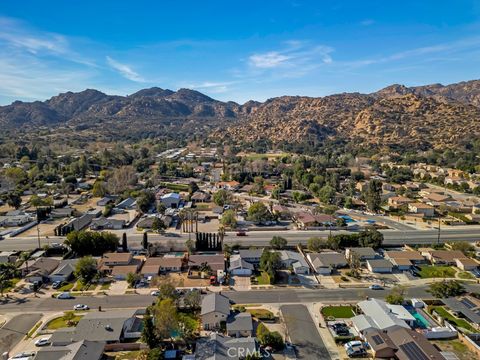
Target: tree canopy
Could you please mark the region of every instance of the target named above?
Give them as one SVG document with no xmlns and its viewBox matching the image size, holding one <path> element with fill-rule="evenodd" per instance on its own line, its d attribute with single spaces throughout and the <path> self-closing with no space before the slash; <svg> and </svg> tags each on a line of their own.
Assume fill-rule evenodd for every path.
<svg viewBox="0 0 480 360">
<path fill-rule="evenodd" d="M 100 256 L 109 251 L 116 251 L 119 245 L 119 240 L 118 236 L 112 233 L 106 232 L 78 231 L 73 231 L 68 234 L 65 244 L 71 248 L 77 255 L 82 256 L 89 255 L 96 256 Z"/>
</svg>

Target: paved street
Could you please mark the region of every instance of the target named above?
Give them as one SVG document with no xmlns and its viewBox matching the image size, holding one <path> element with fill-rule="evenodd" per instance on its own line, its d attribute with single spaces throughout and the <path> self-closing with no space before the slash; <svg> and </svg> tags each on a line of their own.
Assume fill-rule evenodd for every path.
<svg viewBox="0 0 480 360">
<path fill-rule="evenodd" d="M 295 245 L 302 243 L 306 245 L 308 238 L 315 236 L 326 237 L 329 235 L 329 231 L 308 231 L 294 230 L 290 231 L 250 231 L 246 237 L 239 237 L 233 232 L 226 233 L 225 243 L 230 244 L 240 244 L 244 246 L 267 246 L 274 235 L 279 235 L 287 239 L 290 245 Z M 392 246 L 407 244 L 431 244 L 437 242 L 438 238 L 438 230 L 434 229 L 432 230 L 384 230 L 380 231 L 384 234 L 384 244 Z M 449 228 L 441 229 L 440 242 L 452 241 L 480 241 L 480 226 L 471 226 L 467 228 Z M 36 237 L 20 237 L 6 238 L 0 241 L 0 250 L 6 251 L 34 249 L 39 245 Z M 149 241 L 153 243 L 158 242 L 165 244 L 183 246 L 188 239 L 188 234 L 175 234 L 175 236 L 165 236 L 157 234 L 149 234 Z M 143 236 L 138 234 L 128 236 L 128 242 L 130 246 L 140 246 Z M 64 242 L 64 238 L 60 237 L 50 237 L 49 239 L 41 238 L 41 245 Z M 353 233 L 345 231 L 332 231 L 332 234 Z"/>
<path fill-rule="evenodd" d="M 295 345 L 297 353 L 297 358 L 307 360 L 329 359 L 331 358 L 325 345 L 307 308 L 303 305 L 285 305 L 280 307 L 283 319 L 287 328 L 287 334 L 294 345 Z"/>
<path fill-rule="evenodd" d="M 0 354 L 1 354 L 14 348 L 15 346 L 41 318 L 41 314 L 37 313 L 38 314 L 25 314 L 19 315 L 14 317 L 5 324 L 0 330 Z"/>
<path fill-rule="evenodd" d="M 298 303 L 348 301 L 356 301 L 371 297 L 383 298 L 388 294 L 389 290 L 370 290 L 365 288 L 359 289 L 314 289 L 316 290 L 305 289 L 279 288 L 281 289 L 257 290 L 243 291 L 239 292 L 233 291 L 226 291 L 221 293 L 231 298 L 236 304 L 261 303 L 274 303 L 279 304 Z M 80 303 L 86 304 L 92 309 L 96 309 L 100 306 L 104 309 L 133 308 L 144 308 L 155 301 L 155 297 L 148 295 L 117 295 L 103 296 L 80 296 L 75 299 L 66 300 L 62 300 L 51 298 L 29 298 L 18 300 L 12 298 L 8 299 L 2 299 L 0 306 L 0 313 L 34 311 L 55 311 L 68 310 L 72 309 L 75 304 Z M 427 292 L 428 286 L 422 285 L 423 286 L 408 287 L 406 296 L 414 298 L 431 298 L 431 295 Z M 480 292 L 480 285 L 466 285 L 467 290 L 471 291 Z"/>
</svg>

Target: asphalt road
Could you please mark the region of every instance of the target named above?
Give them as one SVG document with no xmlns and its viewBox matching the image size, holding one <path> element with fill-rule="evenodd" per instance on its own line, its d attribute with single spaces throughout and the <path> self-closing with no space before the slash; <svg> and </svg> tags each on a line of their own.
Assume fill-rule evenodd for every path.
<svg viewBox="0 0 480 360">
<path fill-rule="evenodd" d="M 30 330 L 40 319 L 42 315 L 38 313 L 36 314 L 25 314 L 19 315 L 14 317 L 5 324 L 0 330 L 0 355 L 7 351 L 11 351 Z"/>
<path fill-rule="evenodd" d="M 306 231 L 296 230 L 294 231 L 252 231 L 247 233 L 247 236 L 241 237 L 232 232 L 227 233 L 224 242 L 231 245 L 238 244 L 245 246 L 267 246 L 274 235 L 279 235 L 287 239 L 290 245 L 307 244 L 307 239 L 314 236 L 327 237 L 330 231 Z M 438 230 L 434 229 L 432 230 L 407 230 L 403 231 L 395 230 L 384 230 L 380 231 L 384 234 L 384 244 L 387 246 L 393 246 L 407 244 L 429 244 L 436 243 L 438 239 Z M 480 241 L 480 226 L 473 226 L 468 228 L 452 229 L 441 229 L 440 242 L 461 241 Z M 38 246 L 37 238 L 33 237 L 16 237 L 0 240 L 0 251 L 26 250 L 33 249 Z M 188 239 L 188 234 L 178 234 L 167 236 L 155 234 L 149 234 L 149 242 L 161 242 L 165 244 L 184 244 Z M 128 245 L 137 247 L 141 245 L 143 235 L 138 234 L 128 236 Z M 51 237 L 49 238 L 41 238 L 41 246 L 53 243 L 62 243 L 65 239 L 61 237 Z M 332 234 L 347 233 L 353 233 L 345 231 L 332 231 Z"/>
<path fill-rule="evenodd" d="M 368 297 L 384 298 L 389 292 L 388 290 L 371 290 L 366 288 L 358 289 L 304 289 L 281 288 L 272 290 L 252 290 L 243 292 L 229 291 L 221 292 L 237 304 L 260 303 L 272 303 L 279 304 L 321 302 L 333 302 L 337 301 L 352 302 L 364 299 Z M 116 295 L 106 296 L 79 296 L 75 299 L 63 300 L 51 298 L 30 298 L 18 300 L 13 298 L 0 300 L 0 313 L 34 311 L 54 311 L 71 310 L 75 304 L 81 303 L 87 305 L 92 309 L 96 309 L 100 306 L 104 309 L 143 308 L 153 303 L 156 298 L 149 295 Z M 427 292 L 428 286 L 423 285 L 407 288 L 406 296 L 413 298 L 431 298 L 431 295 Z M 466 285 L 467 290 L 471 291 L 480 292 L 480 285 Z"/>
<path fill-rule="evenodd" d="M 297 304 L 299 305 L 285 305 L 280 307 L 283 319 L 287 328 L 287 333 L 293 345 L 295 345 L 298 359 L 310 360 L 327 359 L 331 358 L 325 345 L 307 308 L 303 305 Z"/>
</svg>

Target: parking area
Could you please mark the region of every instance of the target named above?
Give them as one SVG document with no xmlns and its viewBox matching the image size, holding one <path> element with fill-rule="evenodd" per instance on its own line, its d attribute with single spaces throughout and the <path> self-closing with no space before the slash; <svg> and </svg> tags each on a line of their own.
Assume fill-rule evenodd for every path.
<svg viewBox="0 0 480 360">
<path fill-rule="evenodd" d="M 330 355 L 324 343 L 308 310 L 304 305 L 282 305 L 280 310 L 287 329 L 287 334 L 295 348 L 296 348 L 297 358 L 307 360 L 331 359 Z"/>
</svg>

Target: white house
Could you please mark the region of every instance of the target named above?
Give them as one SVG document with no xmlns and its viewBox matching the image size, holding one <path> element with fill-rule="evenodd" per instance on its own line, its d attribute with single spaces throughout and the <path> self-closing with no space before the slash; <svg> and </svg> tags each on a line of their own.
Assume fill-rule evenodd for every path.
<svg viewBox="0 0 480 360">
<path fill-rule="evenodd" d="M 367 260 L 366 262 L 368 270 L 373 273 L 391 273 L 393 269 L 393 265 L 390 261 L 383 259 L 375 259 L 371 260 Z"/>
<path fill-rule="evenodd" d="M 160 201 L 164 204 L 166 208 L 178 208 L 181 200 L 180 195 L 177 193 L 172 193 L 169 193 L 162 196 L 161 197 Z"/>
<path fill-rule="evenodd" d="M 310 272 L 310 268 L 307 262 L 303 256 L 299 253 L 292 251 L 284 250 L 279 252 L 280 254 L 280 259 L 283 267 L 287 268 L 292 267 L 295 274 L 307 274 Z"/>
</svg>

